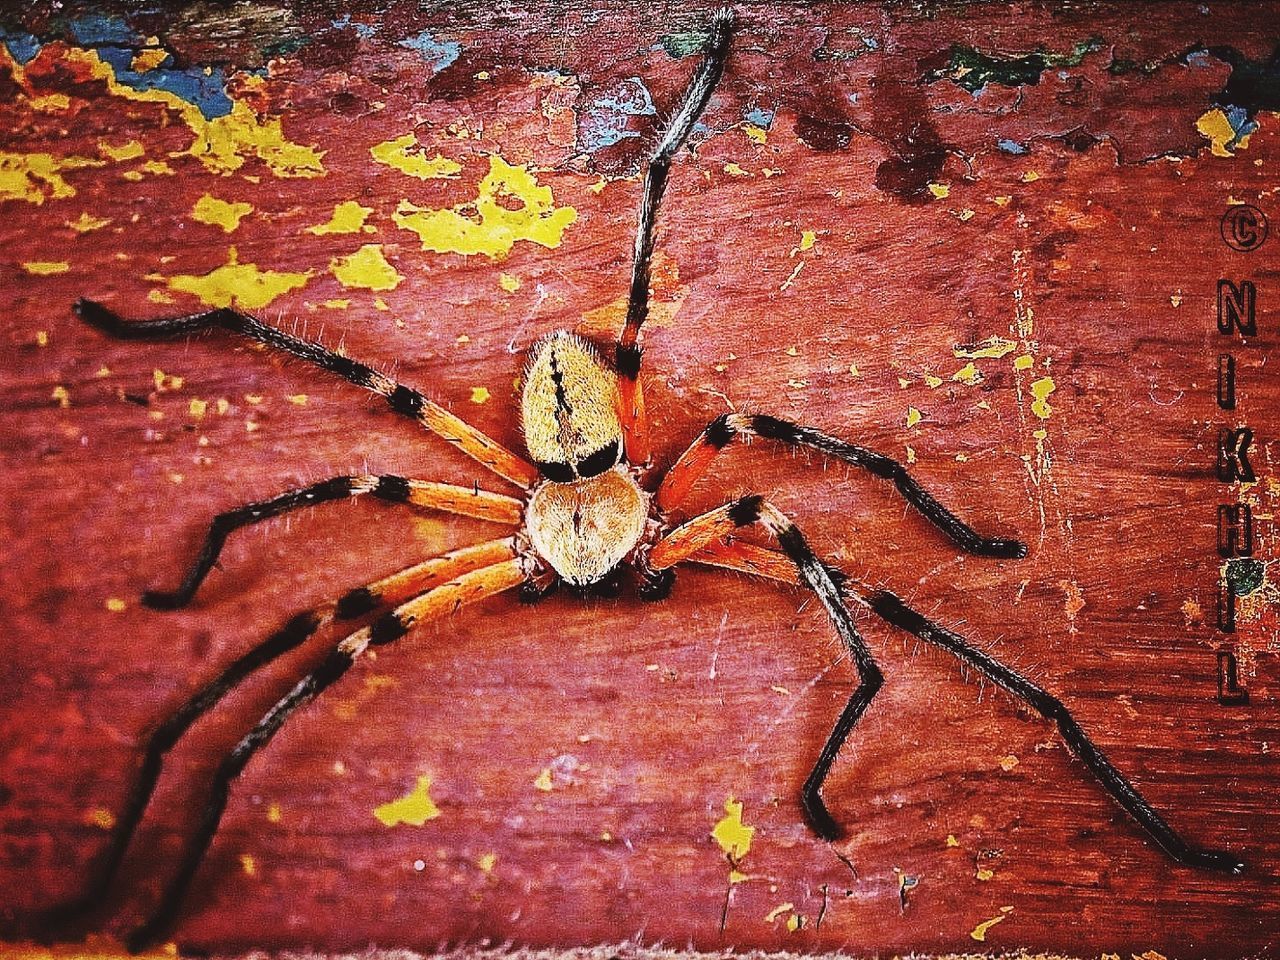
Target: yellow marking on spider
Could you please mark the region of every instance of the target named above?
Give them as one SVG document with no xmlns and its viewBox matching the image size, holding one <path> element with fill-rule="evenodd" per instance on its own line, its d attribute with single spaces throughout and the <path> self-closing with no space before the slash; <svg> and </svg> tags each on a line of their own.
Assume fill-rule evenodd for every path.
<svg viewBox="0 0 1280 960">
<path fill-rule="evenodd" d="M 418 179 L 456 179 L 462 168 L 460 164 L 443 156 L 437 152 L 434 157 L 428 158 L 413 132 L 381 143 L 369 149 L 370 154 L 375 161 Z"/>
<path fill-rule="evenodd" d="M 169 289 L 193 294 L 208 306 L 255 310 L 266 306 L 283 294 L 304 286 L 313 274 L 310 270 L 301 273 L 264 271 L 252 263 L 239 263 L 235 246 L 229 248 L 227 263 L 203 275 L 176 275 L 167 279 Z"/>
<path fill-rule="evenodd" d="M 227 234 L 237 230 L 242 219 L 254 210 L 253 206 L 246 202 L 228 202 L 205 192 L 194 205 L 192 211 L 192 218 L 198 222 L 219 227 Z"/>
<path fill-rule="evenodd" d="M 418 777 L 414 789 L 403 797 L 376 807 L 373 812 L 374 816 L 388 828 L 403 824 L 414 826 L 422 826 L 428 821 L 439 817 L 441 812 L 432 799 L 429 792 L 432 784 L 431 777 L 424 775 Z"/>
<path fill-rule="evenodd" d="M 423 208 L 403 199 L 392 217 L 397 226 L 416 234 L 422 242 L 422 249 L 441 253 L 484 254 L 493 259 L 505 258 L 516 243 L 523 240 L 551 248 L 559 247 L 566 228 L 578 218 L 572 206 L 555 207 L 551 188 L 541 185 L 525 165 L 511 165 L 495 154 L 490 157 L 490 171 L 480 182 L 474 199 L 446 209 Z"/>
<path fill-rule="evenodd" d="M 334 258 L 330 264 L 330 271 L 343 287 L 350 289 L 366 289 L 376 291 L 394 290 L 405 279 L 386 259 L 381 244 L 365 244 L 353 253 L 343 257 Z"/>
<path fill-rule="evenodd" d="M 373 212 L 373 208 L 363 206 L 352 199 L 336 205 L 328 222 L 306 228 L 306 232 L 314 235 L 347 234 L 360 232 L 371 233 L 375 232 L 375 228 L 366 224 L 367 217 Z"/>
</svg>

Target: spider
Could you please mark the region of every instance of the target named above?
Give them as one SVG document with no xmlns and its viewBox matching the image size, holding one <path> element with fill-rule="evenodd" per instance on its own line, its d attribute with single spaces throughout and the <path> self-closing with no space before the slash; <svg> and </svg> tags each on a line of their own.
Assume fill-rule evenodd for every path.
<svg viewBox="0 0 1280 960">
<path fill-rule="evenodd" d="M 509 451 L 427 397 L 360 362 L 231 309 L 129 323 L 101 304 L 81 299 L 74 308 L 83 321 L 117 338 L 162 339 L 219 326 L 306 360 L 384 398 L 393 410 L 415 420 L 524 492 L 516 497 L 465 486 L 387 475 L 340 476 L 219 514 L 213 521 L 198 556 L 176 590 L 144 592 L 143 601 L 154 609 L 174 609 L 190 603 L 233 530 L 304 507 L 365 495 L 391 502 L 475 517 L 509 529 L 499 538 L 419 562 L 297 615 L 225 668 L 149 735 L 140 772 L 88 889 L 80 898 L 56 911 L 59 922 L 89 913 L 104 899 L 155 788 L 165 755 L 194 723 L 245 678 L 331 623 L 367 618 L 366 624 L 345 637 L 234 746 L 218 767 L 200 820 L 156 908 L 126 941 L 133 951 L 154 942 L 170 928 L 223 815 L 232 783 L 296 710 L 337 682 L 367 650 L 395 642 L 419 625 L 508 590 L 534 602 L 561 582 L 581 593 L 616 594 L 625 567 L 636 571 L 640 598 L 660 601 L 671 591 L 677 564 L 695 562 L 803 587 L 817 596 L 858 672 L 858 682 L 799 793 L 803 813 L 817 836 L 833 842 L 842 832 L 822 798 L 822 785 L 848 736 L 881 687 L 883 675 L 845 604 L 853 600 L 891 624 L 950 652 L 1056 724 L 1065 742 L 1116 801 L 1173 860 L 1190 866 L 1240 872 L 1244 866 L 1232 853 L 1194 848 L 1176 832 L 1092 742 L 1060 700 L 948 629 L 922 616 L 889 591 L 860 589 L 815 553 L 797 526 L 767 498 L 751 494 L 680 523 L 673 517 L 695 483 L 735 440 L 759 439 L 816 451 L 890 481 L 901 496 L 964 551 L 982 557 L 1017 559 L 1027 554 L 1021 541 L 981 536 L 920 486 L 901 464 L 885 455 L 774 416 L 730 413 L 715 418 L 655 486 L 646 479 L 650 455 L 641 385 L 639 335 L 649 311 L 650 270 L 658 208 L 674 161 L 714 92 L 729 56 L 733 19 L 728 11 L 715 14 L 701 59 L 661 137 L 647 157 L 635 242 L 628 308 L 612 366 L 587 341 L 561 330 L 530 347 L 522 386 L 521 417 L 529 460 Z M 738 532 L 758 523 L 773 537 L 781 551 L 738 540 Z"/>
</svg>

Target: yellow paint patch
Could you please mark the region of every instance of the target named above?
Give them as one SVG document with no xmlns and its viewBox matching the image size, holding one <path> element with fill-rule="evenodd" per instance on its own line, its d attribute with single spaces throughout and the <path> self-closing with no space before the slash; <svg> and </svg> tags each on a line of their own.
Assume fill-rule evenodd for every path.
<svg viewBox="0 0 1280 960">
<path fill-rule="evenodd" d="M 723 169 L 726 174 L 737 177 L 752 177 L 751 173 L 743 168 L 737 162 L 731 162 L 724 165 Z"/>
<path fill-rule="evenodd" d="M 927 386 L 931 389 L 935 389 L 943 384 L 943 380 L 932 373 L 924 373 L 924 380 Z"/>
<path fill-rule="evenodd" d="M 1014 365 L 1015 370 L 1026 370 L 1032 368 L 1034 364 L 1034 359 L 1030 354 L 1025 354 L 1015 358 Z"/>
<path fill-rule="evenodd" d="M 254 877 L 257 873 L 257 867 L 256 860 L 251 854 L 243 853 L 239 855 L 242 872 L 249 877 Z"/>
<path fill-rule="evenodd" d="M 1236 139 L 1237 132 L 1224 111 L 1214 107 L 1199 117 L 1195 125 L 1198 132 L 1210 142 L 1211 153 L 1215 156 L 1230 157 L 1234 155 L 1234 150 L 1228 146 Z M 1249 135 L 1245 135 L 1235 145 L 1235 149 L 1242 149 L 1247 147 Z"/>
<path fill-rule="evenodd" d="M 1016 348 L 1017 344 L 1013 341 L 996 336 L 992 336 L 976 344 L 960 345 L 953 348 L 954 357 L 961 359 L 998 359 L 1005 356 Z"/>
<path fill-rule="evenodd" d="M 116 613 L 122 612 L 126 609 L 127 605 L 123 599 L 115 597 L 106 598 L 105 607 L 108 611 Z"/>
<path fill-rule="evenodd" d="M 544 792 L 551 792 L 553 788 L 553 784 L 552 771 L 548 768 L 543 768 L 539 773 L 533 782 L 534 789 Z"/>
<path fill-rule="evenodd" d="M 141 142 L 137 140 L 131 140 L 117 146 L 113 146 L 104 141 L 99 141 L 98 149 L 102 156 L 113 162 L 121 162 L 139 158 L 145 155 L 145 150 Z"/>
<path fill-rule="evenodd" d="M 374 227 L 366 225 L 366 221 L 373 208 L 364 206 L 353 200 L 343 202 L 336 205 L 329 221 L 325 223 L 306 228 L 306 232 L 316 235 L 343 234 L 362 232 L 371 233 L 376 231 Z"/>
<path fill-rule="evenodd" d="M 960 841 L 952 834 L 948 834 L 945 840 L 945 846 L 948 848 L 960 848 Z"/>
<path fill-rule="evenodd" d="M 112 829 L 116 823 L 116 817 L 108 808 L 99 807 L 86 812 L 83 818 L 83 822 L 87 825 L 106 830 Z"/>
<path fill-rule="evenodd" d="M 510 165 L 496 154 L 490 157 L 490 171 L 480 182 L 475 200 L 448 209 L 434 210 L 418 207 L 403 199 L 392 217 L 397 225 L 418 235 L 423 249 L 443 253 L 475 254 L 482 253 L 494 259 L 505 257 L 517 241 L 526 240 L 552 249 L 559 246 L 566 228 L 578 218 L 572 206 L 555 207 L 551 188 L 540 185 L 524 165 Z"/>
<path fill-rule="evenodd" d="M 764 919 L 766 923 L 771 923 L 777 920 L 781 915 L 794 911 L 794 903 L 790 902 L 780 903 L 765 915 Z"/>
<path fill-rule="evenodd" d="M 1027 171 L 1020 178 L 1023 183 L 1031 183 L 1040 179 L 1040 174 L 1035 171 Z"/>
<path fill-rule="evenodd" d="M 485 853 L 478 857 L 476 863 L 478 868 L 487 875 L 492 873 L 496 865 L 498 858 L 497 853 Z"/>
<path fill-rule="evenodd" d="M 279 823 L 283 820 L 282 809 L 278 803 L 272 803 L 268 806 L 267 815 L 267 820 L 271 823 Z"/>
<path fill-rule="evenodd" d="M 171 304 L 175 302 L 174 298 L 170 294 L 163 290 L 159 289 L 153 289 L 148 292 L 147 298 L 150 303 Z"/>
<path fill-rule="evenodd" d="M 208 404 L 204 399 L 193 398 L 189 401 L 188 410 L 189 415 L 194 419 L 202 419 L 207 412 Z"/>
<path fill-rule="evenodd" d="M 404 279 L 386 259 L 381 244 L 366 244 L 349 256 L 332 259 L 330 269 L 335 278 L 347 289 L 353 288 L 383 291 L 395 289 Z"/>
<path fill-rule="evenodd" d="M 977 868 L 976 871 L 975 876 L 977 880 L 985 882 L 991 880 L 994 876 L 994 872 L 987 868 Z"/>
<path fill-rule="evenodd" d="M 949 185 L 941 183 L 932 182 L 928 184 L 928 191 L 937 199 L 943 199 L 948 197 L 950 193 L 950 189 Z"/>
<path fill-rule="evenodd" d="M 0 201 L 16 199 L 40 205 L 48 199 L 64 199 L 75 195 L 76 191 L 62 176 L 63 171 L 103 165 L 103 161 L 77 157 L 58 158 L 46 153 L 23 154 L 0 151 Z"/>
<path fill-rule="evenodd" d="M 712 837 L 733 864 L 740 862 L 750 850 L 756 828 L 744 825 L 742 818 L 743 803 L 730 796 L 725 800 L 724 807 L 725 815 L 716 823 L 711 832 Z"/>
<path fill-rule="evenodd" d="M 1001 913 L 995 917 L 979 924 L 970 932 L 970 936 L 974 941 L 984 942 L 988 931 L 994 926 L 1006 919 L 1007 915 L 1012 912 L 1013 906 L 1005 906 L 1000 908 Z"/>
<path fill-rule="evenodd" d="M 166 51 L 159 49 L 144 49 L 137 52 L 131 62 L 131 70 L 140 73 L 145 73 L 161 65 L 170 56 Z"/>
<path fill-rule="evenodd" d="M 388 828 L 403 824 L 414 826 L 422 826 L 428 821 L 439 817 L 442 813 L 430 797 L 431 777 L 423 775 L 418 777 L 415 788 L 408 794 L 401 798 L 376 807 L 373 812 L 374 816 Z"/>
<path fill-rule="evenodd" d="M 1016 756 L 1012 755 L 1007 755 L 998 759 L 999 766 L 1006 772 L 1012 771 L 1020 762 Z"/>
<path fill-rule="evenodd" d="M 220 227 L 226 233 L 231 233 L 238 228 L 242 219 L 254 210 L 253 206 L 246 202 L 229 202 L 205 193 L 195 204 L 192 210 L 192 218 L 199 222 Z"/>
<path fill-rule="evenodd" d="M 230 247 L 227 263 L 204 275 L 177 275 L 167 279 L 169 289 L 196 295 L 206 305 L 218 307 L 234 306 L 241 309 L 254 310 L 264 307 L 285 293 L 303 287 L 313 274 L 310 270 L 303 273 L 264 271 L 251 263 L 239 264 L 236 248 Z"/>
<path fill-rule="evenodd" d="M 152 375 L 154 388 L 156 392 L 163 393 L 181 390 L 185 383 L 185 378 L 179 375 L 166 374 L 162 369 L 155 368 Z"/>
<path fill-rule="evenodd" d="M 499 283 L 502 289 L 510 293 L 517 291 L 521 287 L 521 282 L 519 278 L 510 274 L 505 273 L 501 273 L 499 277 Z"/>
<path fill-rule="evenodd" d="M 206 119 L 198 106 L 170 92 L 154 88 L 138 90 L 118 82 L 114 68 L 102 60 L 97 51 L 72 48 L 63 55 L 66 59 L 81 66 L 94 78 L 104 81 L 110 94 L 129 100 L 160 104 L 178 113 L 184 123 L 195 135 L 191 147 L 170 156 L 193 156 L 214 174 L 229 175 L 240 169 L 249 157 L 260 159 L 276 177 L 313 177 L 325 175 L 322 160 L 324 152 L 312 147 L 291 142 L 283 135 L 280 117 L 259 116 L 245 100 L 233 100 L 230 113 L 210 120 Z M 247 77 L 241 83 L 251 93 L 258 94 L 266 83 L 263 77 Z"/>
<path fill-rule="evenodd" d="M 92 216 L 86 212 L 82 212 L 76 220 L 71 220 L 65 221 L 66 226 L 79 233 L 86 233 L 100 229 L 110 224 L 113 220 L 106 218 L 100 218 Z"/>
<path fill-rule="evenodd" d="M 321 302 L 320 306 L 327 309 L 345 309 L 349 308 L 352 301 L 348 298 L 335 298 L 333 299 L 327 299 Z"/>
<path fill-rule="evenodd" d="M 922 414 L 918 409 L 913 406 L 908 408 L 906 419 L 906 424 L 908 428 L 916 426 L 922 419 Z"/>
<path fill-rule="evenodd" d="M 1031 405 L 1032 412 L 1040 419 L 1048 419 L 1052 413 L 1052 408 L 1048 401 L 1048 397 L 1056 390 L 1055 381 L 1050 377 L 1043 377 L 1033 382 L 1030 386 L 1030 390 L 1034 399 Z"/>
<path fill-rule="evenodd" d="M 487 402 L 490 398 L 490 391 L 485 387 L 481 386 L 471 387 L 470 396 L 470 401 L 474 404 L 481 405 Z"/>
<path fill-rule="evenodd" d="M 817 236 L 815 231 L 809 230 L 804 230 L 802 234 L 798 250 L 802 252 L 812 249 L 815 244 Z"/>
<path fill-rule="evenodd" d="M 291 394 L 285 396 L 286 401 L 292 405 L 301 406 L 306 406 L 310 400 L 307 394 Z"/>
<path fill-rule="evenodd" d="M 743 127 L 744 134 L 752 141 L 758 144 L 765 144 L 767 141 L 767 132 L 764 128 L 751 124 L 745 124 Z"/>
<path fill-rule="evenodd" d="M 59 407 L 63 409 L 68 409 L 71 405 L 71 400 L 69 392 L 64 385 L 59 384 L 54 387 L 50 394 L 50 398 L 58 403 Z"/>
<path fill-rule="evenodd" d="M 63 261 L 52 262 L 48 261 L 29 261 L 20 264 L 23 270 L 29 274 L 41 276 L 54 275 L 65 273 L 69 271 L 70 263 Z"/>
<path fill-rule="evenodd" d="M 462 166 L 438 153 L 434 157 L 428 158 L 413 133 L 405 135 L 376 145 L 369 150 L 370 154 L 376 162 L 389 166 L 407 175 L 421 179 L 455 179 L 462 170 Z"/>
<path fill-rule="evenodd" d="M 981 373 L 974 364 L 970 362 L 956 372 L 951 379 L 954 381 L 961 382 L 967 385 L 972 386 L 976 385 L 981 382 L 983 378 Z"/>
<path fill-rule="evenodd" d="M 35 333 L 35 342 L 38 347 L 47 347 L 49 343 L 49 335 L 47 330 L 37 330 Z"/>
</svg>

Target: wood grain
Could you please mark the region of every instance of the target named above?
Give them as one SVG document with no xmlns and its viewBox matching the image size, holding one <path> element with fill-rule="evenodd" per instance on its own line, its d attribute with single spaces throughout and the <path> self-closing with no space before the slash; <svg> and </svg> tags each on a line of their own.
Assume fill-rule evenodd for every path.
<svg viewBox="0 0 1280 960">
<path fill-rule="evenodd" d="M 690 567 L 664 604 L 555 597 L 531 609 L 503 597 L 385 648 L 289 725 L 243 776 L 175 934 L 187 950 L 414 948 L 487 941 L 549 947 L 617 942 L 879 954 L 968 950 L 987 919 L 985 949 L 1228 957 L 1273 955 L 1280 926 L 1275 764 L 1278 621 L 1274 577 L 1242 601 L 1238 634 L 1215 633 L 1215 505 L 1242 496 L 1255 507 L 1259 559 L 1275 558 L 1280 390 L 1273 365 L 1279 238 L 1246 255 L 1222 244 L 1219 217 L 1241 199 L 1274 216 L 1280 105 L 1240 80 L 1264 69 L 1280 38 L 1277 4 L 973 4 L 741 7 L 733 55 L 696 152 L 678 159 L 660 220 L 657 322 L 646 329 L 645 375 L 659 466 L 671 463 L 710 418 L 730 408 L 787 416 L 905 459 L 922 483 L 982 531 L 1028 539 L 1024 562 L 963 558 L 878 480 L 760 444 L 724 456 L 687 506 L 690 514 L 751 490 L 769 495 L 844 569 L 894 591 L 1059 694 L 1118 765 L 1190 839 L 1241 853 L 1251 870 L 1233 879 L 1172 866 L 1114 806 L 1044 723 L 943 656 L 863 616 L 888 680 L 835 770 L 825 796 L 850 836 L 831 848 L 803 825 L 797 792 L 854 680 L 818 607 L 795 591 Z M 216 511 L 336 474 L 369 470 L 510 490 L 352 386 L 219 333 L 167 344 L 115 343 L 77 323 L 70 302 L 91 295 L 136 318 L 198 307 L 164 279 L 238 262 L 311 276 L 257 312 L 397 375 L 516 450 L 520 352 L 546 331 L 571 327 L 606 344 L 622 317 L 642 149 L 692 68 L 678 53 L 708 8 L 591 4 L 346 10 L 259 3 L 127 16 L 111 5 L 7 12 L 1 22 L 44 43 L 0 104 L 6 153 L 99 160 L 60 173 L 75 195 L 0 201 L 0 455 L 3 459 L 0 589 L 9 642 L 0 667 L 0 906 L 8 920 L 76 893 L 129 786 L 146 732 L 205 680 L 297 610 L 426 556 L 493 535 L 485 524 L 364 502 L 327 506 L 236 535 L 192 608 L 162 615 L 138 605 L 143 588 L 174 585 Z M 194 134 L 177 107 L 114 95 L 69 55 L 96 44 L 86 23 L 171 52 L 174 70 L 222 69 L 228 90 L 296 143 L 323 149 L 323 177 L 279 177 L 255 154 L 225 176 L 186 154 Z M 336 639 L 329 636 L 250 682 L 176 749 L 103 923 L 118 934 L 156 898 L 220 753 Z M 523 239 L 498 258 L 427 250 L 392 218 L 402 201 L 437 210 L 473 199 L 494 154 L 529 169 L 576 218 L 553 249 Z M 1214 327 L 1218 278 L 1253 278 L 1260 292 L 1258 337 L 1228 342 Z M 369 147 L 408 134 L 461 167 L 452 179 L 419 180 L 371 159 Z M 1257 484 L 1240 491 L 1213 476 L 1218 429 L 1240 422 L 1254 429 Z M 388 291 L 344 287 L 329 266 L 373 243 L 404 280 Z M 737 885 L 710 832 L 733 796 L 756 833 Z M 1256 132 L 1229 156 L 1216 156 L 1197 122 L 1249 98 Z M 441 816 L 420 826 L 385 827 L 372 813 L 427 775 Z M 1247 706 L 1217 704 L 1215 653 L 1226 642 L 1240 654 Z M 1214 406 L 1214 365 L 1225 341 L 1238 359 L 1239 409 Z M 349 199 L 371 208 L 368 234 L 308 234 Z M 203 194 L 254 207 L 231 233 L 192 216 Z M 971 92 L 964 50 L 992 58 L 993 79 Z M 994 336 L 1014 345 L 999 359 L 959 356 Z M 83 233 L 66 225 L 84 214 L 110 223 Z M 136 139 L 143 157 L 109 158 Z"/>
</svg>

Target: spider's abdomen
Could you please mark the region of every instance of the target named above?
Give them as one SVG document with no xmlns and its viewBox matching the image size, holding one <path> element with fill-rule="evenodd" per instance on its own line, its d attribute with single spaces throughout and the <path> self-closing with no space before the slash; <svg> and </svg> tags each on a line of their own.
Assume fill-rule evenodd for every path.
<svg viewBox="0 0 1280 960">
<path fill-rule="evenodd" d="M 568 483 L 544 483 L 533 491 L 526 511 L 526 528 L 535 551 L 570 585 L 585 586 L 599 581 L 631 552 L 644 532 L 649 509 L 649 499 L 623 467 L 609 470 L 597 476 Z"/>
<path fill-rule="evenodd" d="M 538 341 L 531 349 L 522 392 L 522 422 L 529 454 L 547 479 L 560 483 L 597 476 L 617 464 L 622 456 L 622 429 L 618 414 L 618 379 L 589 343 L 568 332 L 558 331 Z"/>
</svg>

